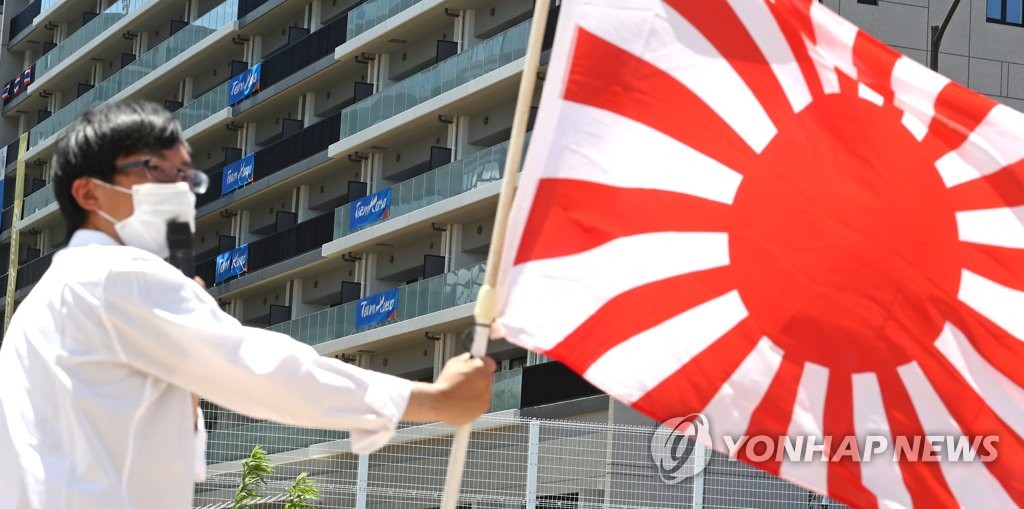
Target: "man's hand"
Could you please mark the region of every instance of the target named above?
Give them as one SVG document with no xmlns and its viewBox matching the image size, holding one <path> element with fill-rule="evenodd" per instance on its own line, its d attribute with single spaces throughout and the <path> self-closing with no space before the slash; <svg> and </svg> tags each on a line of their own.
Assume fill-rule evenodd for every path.
<svg viewBox="0 0 1024 509">
<path fill-rule="evenodd" d="M 493 379 L 492 374 L 497 366 L 491 358 L 474 359 L 467 353 L 451 359 L 447 362 L 434 383 L 414 383 L 411 396 L 402 420 L 421 422 L 441 421 L 456 425 L 467 424 L 489 409 Z"/>
</svg>

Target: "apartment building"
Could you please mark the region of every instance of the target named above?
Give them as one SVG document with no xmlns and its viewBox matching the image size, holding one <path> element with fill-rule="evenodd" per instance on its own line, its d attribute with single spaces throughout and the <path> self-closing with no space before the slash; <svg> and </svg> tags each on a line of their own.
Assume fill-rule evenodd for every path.
<svg viewBox="0 0 1024 509">
<path fill-rule="evenodd" d="M 322 355 L 415 380 L 432 380 L 446 358 L 463 351 L 489 246 L 500 178 L 511 169 L 503 167 L 534 2 L 526 0 L 8 0 L 3 10 L 0 79 L 4 84 L 0 157 L 5 169 L 0 236 L 0 278 L 13 305 L 25 297 L 67 237 L 50 185 L 50 159 L 62 131 L 87 109 L 105 101 L 132 97 L 158 101 L 176 113 L 192 149 L 195 165 L 211 176 L 211 189 L 197 200 L 196 268 L 224 309 L 246 324 L 284 332 L 315 347 Z M 1024 26 L 1021 0 L 964 0 L 955 13 L 940 48 L 939 71 L 1014 108 L 1024 109 Z M 494 412 L 613 424 L 651 424 L 612 402 L 567 370 L 500 340 L 489 349 L 501 366 L 496 378 Z M 944 19 L 952 0 L 822 0 L 828 6 L 916 60 L 928 63 L 931 27 Z M 344 433 L 298 431 L 216 410 L 210 460 L 216 464 L 235 462 L 252 448 L 241 436 L 288 437 L 269 447 L 276 454 L 344 438 Z M 544 47 L 551 45 L 553 17 Z"/>
</svg>

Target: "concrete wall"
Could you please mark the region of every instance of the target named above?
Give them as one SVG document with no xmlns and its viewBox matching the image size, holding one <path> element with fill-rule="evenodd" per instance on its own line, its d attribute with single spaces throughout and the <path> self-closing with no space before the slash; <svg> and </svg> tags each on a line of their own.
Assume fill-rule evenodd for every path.
<svg viewBox="0 0 1024 509">
<path fill-rule="evenodd" d="M 962 0 L 945 33 L 939 52 L 939 71 L 954 80 L 1019 110 L 1024 109 L 1024 27 L 1011 26 L 987 21 L 986 0 Z M 877 5 L 858 4 L 857 0 L 824 0 L 824 4 L 907 56 L 927 66 L 930 49 L 930 26 L 941 24 L 953 0 L 880 0 Z"/>
</svg>

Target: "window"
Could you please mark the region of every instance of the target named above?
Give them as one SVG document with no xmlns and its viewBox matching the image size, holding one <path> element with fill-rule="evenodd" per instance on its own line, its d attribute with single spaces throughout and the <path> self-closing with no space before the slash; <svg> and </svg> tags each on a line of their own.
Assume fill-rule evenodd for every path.
<svg viewBox="0 0 1024 509">
<path fill-rule="evenodd" d="M 1024 26 L 1024 0 L 987 0 L 987 21 L 992 22 L 1003 23 Z"/>
</svg>

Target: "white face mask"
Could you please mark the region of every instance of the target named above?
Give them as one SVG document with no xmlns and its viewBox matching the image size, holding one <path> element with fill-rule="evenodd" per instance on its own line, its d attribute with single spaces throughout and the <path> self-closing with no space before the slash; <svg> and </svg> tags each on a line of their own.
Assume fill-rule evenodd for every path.
<svg viewBox="0 0 1024 509">
<path fill-rule="evenodd" d="M 195 232 L 195 204 L 196 198 L 186 182 L 166 183 L 154 183 L 138 184 L 129 189 L 93 179 L 105 187 L 132 194 L 133 213 L 125 219 L 118 221 L 102 210 L 97 210 L 98 214 L 111 222 L 124 244 L 151 252 L 162 258 L 169 256 L 169 248 L 167 244 L 167 224 L 171 221 L 189 222 L 191 231 Z"/>
</svg>

